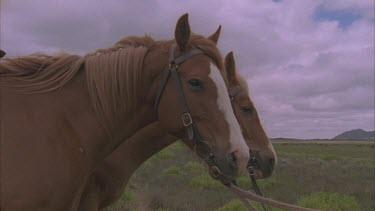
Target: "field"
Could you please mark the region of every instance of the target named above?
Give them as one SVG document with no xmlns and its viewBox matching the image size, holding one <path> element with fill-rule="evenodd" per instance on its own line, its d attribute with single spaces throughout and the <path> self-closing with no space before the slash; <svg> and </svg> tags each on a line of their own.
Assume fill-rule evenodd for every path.
<svg viewBox="0 0 375 211">
<path fill-rule="evenodd" d="M 259 181 L 260 188 L 266 196 L 285 202 L 302 205 L 325 210 L 375 210 L 375 194 L 374 186 L 375 174 L 374 142 L 309 141 L 302 142 L 282 140 L 273 142 L 278 156 L 278 164 L 274 175 L 268 179 Z M 184 210 L 245 210 L 232 193 L 223 186 L 209 177 L 205 165 L 190 151 L 182 143 L 177 142 L 159 153 L 144 163 L 133 176 L 122 198 L 115 204 L 110 207 L 105 211 L 134 210 L 157 210 L 161 211 Z M 238 180 L 241 187 L 249 189 L 250 185 L 249 177 L 242 176 Z"/>
</svg>

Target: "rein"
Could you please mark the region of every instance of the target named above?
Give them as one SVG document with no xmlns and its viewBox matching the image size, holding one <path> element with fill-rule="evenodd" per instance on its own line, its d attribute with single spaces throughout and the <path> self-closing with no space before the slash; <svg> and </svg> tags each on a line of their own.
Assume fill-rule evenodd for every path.
<svg viewBox="0 0 375 211">
<path fill-rule="evenodd" d="M 275 207 L 280 208 L 285 210 L 294 211 L 317 211 L 319 210 L 309 208 L 305 208 L 298 206 L 285 203 L 274 200 L 257 195 L 248 191 L 243 190 L 240 188 L 234 185 L 232 185 L 229 187 L 231 191 L 238 195 L 241 200 L 241 201 L 248 200 L 252 200 L 269 205 Z M 249 210 L 251 210 L 250 207 Z"/>
</svg>

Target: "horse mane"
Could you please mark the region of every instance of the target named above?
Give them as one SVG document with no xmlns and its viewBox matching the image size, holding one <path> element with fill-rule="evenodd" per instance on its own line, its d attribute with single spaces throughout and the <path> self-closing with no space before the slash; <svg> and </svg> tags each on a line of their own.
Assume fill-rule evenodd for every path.
<svg viewBox="0 0 375 211">
<path fill-rule="evenodd" d="M 14 58 L 8 58 L 0 60 L 0 79 L 4 77 L 22 82 L 22 86 L 16 86 L 26 93 L 43 93 L 53 91 L 61 88 L 76 76 L 80 70 L 84 69 L 86 75 L 86 79 L 88 90 L 94 110 L 103 121 L 103 125 L 109 129 L 113 129 L 119 120 L 118 117 L 127 112 L 138 105 L 140 100 L 138 96 L 139 86 L 142 76 L 143 62 L 146 55 L 155 45 L 159 46 L 163 52 L 168 52 L 169 47 L 174 41 L 155 41 L 149 36 L 142 37 L 126 37 L 117 42 L 112 48 L 100 49 L 82 56 L 63 53 L 52 55 L 37 53 L 26 56 Z M 200 49 L 206 53 L 216 64 L 220 70 L 224 70 L 221 55 L 215 44 L 202 36 L 193 34 L 190 38 L 188 45 L 191 48 L 195 47 Z M 4 84 L 8 87 L 13 85 Z M 5 85 L 0 83 L 0 86 Z"/>
</svg>

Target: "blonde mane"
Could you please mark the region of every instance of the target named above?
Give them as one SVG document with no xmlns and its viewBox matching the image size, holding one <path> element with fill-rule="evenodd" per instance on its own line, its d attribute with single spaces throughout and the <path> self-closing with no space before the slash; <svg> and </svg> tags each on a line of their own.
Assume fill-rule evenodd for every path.
<svg viewBox="0 0 375 211">
<path fill-rule="evenodd" d="M 64 53 L 52 56 L 38 53 L 27 56 L 9 59 L 9 58 L 0 60 L 0 78 L 6 78 L 21 82 L 22 85 L 4 84 L 0 81 L 0 86 L 4 86 L 16 87 L 26 93 L 44 93 L 56 90 L 61 88 L 74 78 L 80 70 L 84 69 L 89 93 L 94 110 L 99 116 L 106 128 L 110 130 L 114 129 L 115 125 L 120 121 L 119 117 L 123 114 L 130 111 L 138 105 L 140 100 L 138 96 L 140 81 L 142 78 L 142 72 L 144 59 L 149 50 L 156 45 L 163 49 L 166 53 L 173 41 L 155 41 L 146 35 L 145 37 L 126 37 L 117 42 L 113 47 L 105 49 L 99 49 L 84 56 L 73 55 Z M 223 66 L 221 55 L 214 43 L 199 35 L 192 35 L 189 41 L 189 46 L 199 48 L 212 58 L 222 72 Z"/>
</svg>

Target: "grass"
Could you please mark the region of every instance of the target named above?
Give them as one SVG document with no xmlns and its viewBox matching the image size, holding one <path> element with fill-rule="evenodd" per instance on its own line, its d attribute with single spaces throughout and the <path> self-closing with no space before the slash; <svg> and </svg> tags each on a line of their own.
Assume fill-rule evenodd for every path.
<svg viewBox="0 0 375 211">
<path fill-rule="evenodd" d="M 298 205 L 303 206 L 308 208 L 312 208 L 321 210 L 334 211 L 348 210 L 353 211 L 360 211 L 361 209 L 355 197 L 348 195 L 336 193 L 322 192 L 316 192 L 307 196 L 301 197 L 297 202 Z"/>
<path fill-rule="evenodd" d="M 258 184 L 265 196 L 285 202 L 325 210 L 375 210 L 375 197 L 374 184 L 375 177 L 374 144 L 339 144 L 335 142 L 325 143 L 284 143 L 273 143 L 278 155 L 278 164 L 273 176 L 265 180 L 258 180 Z M 178 142 L 163 150 L 150 159 L 136 171 L 129 183 L 128 188 L 131 187 L 116 204 L 105 210 L 109 211 L 128 210 L 218 210 L 222 211 L 229 210 L 242 210 L 243 206 L 232 193 L 219 183 L 209 177 L 206 165 L 202 162 L 186 147 L 182 143 Z M 251 185 L 250 180 L 246 175 L 237 179 L 239 186 L 248 189 Z M 278 210 L 272 207 L 273 211 Z"/>
<path fill-rule="evenodd" d="M 171 166 L 167 168 L 162 171 L 163 174 L 176 175 L 182 175 L 183 173 L 182 169 L 179 167 L 175 166 Z"/>
<path fill-rule="evenodd" d="M 199 189 L 205 189 L 220 190 L 225 188 L 219 181 L 212 179 L 210 175 L 207 173 L 203 173 L 202 175 L 196 176 L 191 179 L 190 184 L 193 187 Z"/>
<path fill-rule="evenodd" d="M 184 165 L 184 169 L 190 172 L 203 172 L 206 168 L 202 163 L 194 161 L 190 161 Z"/>
</svg>

